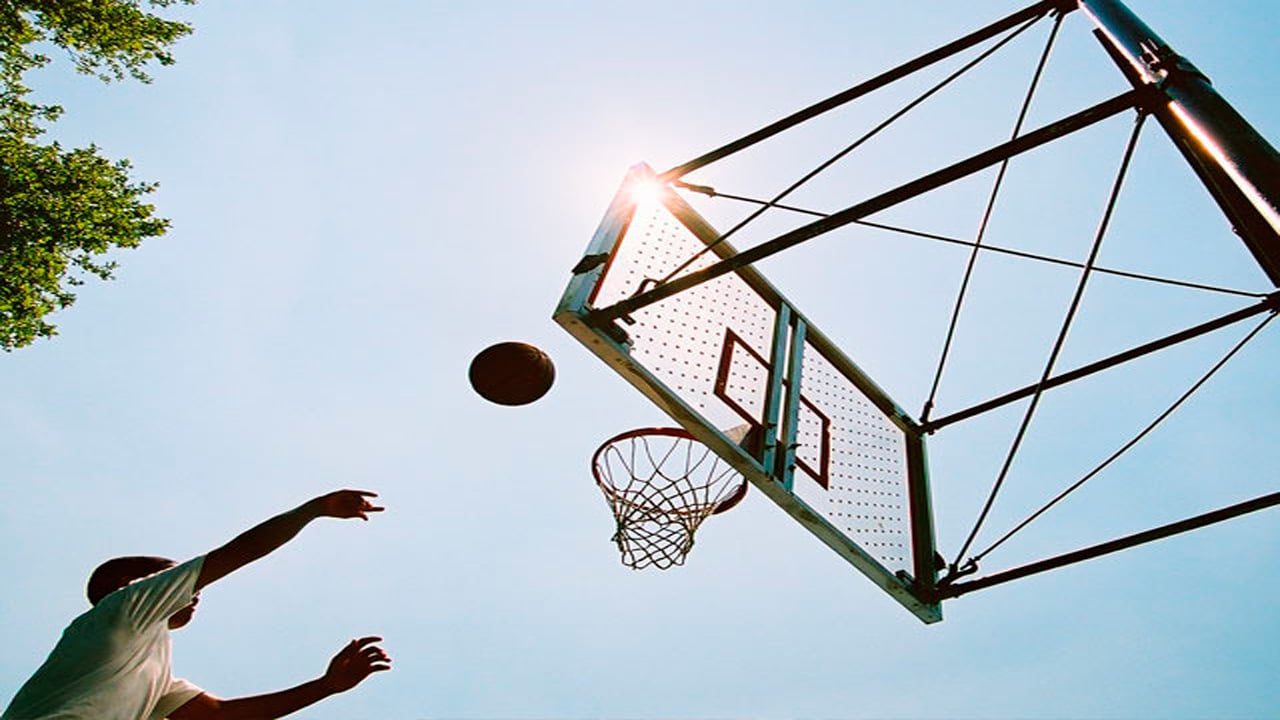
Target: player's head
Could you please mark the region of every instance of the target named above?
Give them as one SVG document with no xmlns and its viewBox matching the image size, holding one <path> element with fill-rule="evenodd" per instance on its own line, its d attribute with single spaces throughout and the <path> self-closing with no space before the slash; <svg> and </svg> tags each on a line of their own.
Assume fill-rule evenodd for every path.
<svg viewBox="0 0 1280 720">
<path fill-rule="evenodd" d="M 89 601 L 94 605 L 113 592 L 137 580 L 173 567 L 177 564 L 169 558 L 150 556 L 126 556 L 114 558 L 103 563 L 94 570 L 89 579 L 86 590 Z M 191 604 L 183 608 L 169 618 L 169 628 L 175 629 L 183 626 L 190 622 L 197 601 L 193 600 Z"/>
</svg>

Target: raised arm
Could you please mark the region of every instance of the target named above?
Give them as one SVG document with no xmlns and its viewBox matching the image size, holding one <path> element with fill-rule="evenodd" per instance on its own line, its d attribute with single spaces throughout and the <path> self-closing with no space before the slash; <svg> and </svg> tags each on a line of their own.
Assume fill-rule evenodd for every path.
<svg viewBox="0 0 1280 720">
<path fill-rule="evenodd" d="M 338 693 L 351 689 L 373 673 L 390 669 L 390 659 L 383 649 L 374 644 L 382 640 L 377 637 L 367 637 L 351 641 L 331 661 L 323 676 L 289 689 L 262 695 L 224 700 L 202 693 L 169 714 L 170 720 L 263 720 L 282 717 Z"/>
<path fill-rule="evenodd" d="M 313 520 L 322 517 L 346 519 L 357 518 L 368 520 L 368 513 L 381 512 L 384 508 L 373 505 L 369 499 L 376 497 L 376 493 L 359 490 L 340 490 L 313 499 L 294 509 L 276 516 L 246 531 L 222 546 L 207 554 L 195 587 L 196 591 L 238 569 L 272 552 L 296 536 L 299 531 Z"/>
</svg>

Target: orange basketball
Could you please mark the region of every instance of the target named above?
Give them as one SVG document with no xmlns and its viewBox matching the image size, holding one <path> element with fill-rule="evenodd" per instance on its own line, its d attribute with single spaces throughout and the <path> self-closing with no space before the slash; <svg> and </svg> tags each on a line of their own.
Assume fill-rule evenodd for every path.
<svg viewBox="0 0 1280 720">
<path fill-rule="evenodd" d="M 486 399 L 497 404 L 511 406 L 528 404 L 542 397 L 552 386 L 555 376 L 555 368 L 550 358 L 544 351 L 530 344 L 519 342 L 502 342 L 484 349 L 472 360 L 469 371 L 469 379 L 476 392 Z"/>
</svg>

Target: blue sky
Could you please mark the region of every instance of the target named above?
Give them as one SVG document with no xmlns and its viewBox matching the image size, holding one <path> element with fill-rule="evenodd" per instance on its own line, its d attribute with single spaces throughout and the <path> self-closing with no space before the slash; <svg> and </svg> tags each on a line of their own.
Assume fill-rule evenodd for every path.
<svg viewBox="0 0 1280 720">
<path fill-rule="evenodd" d="M 549 320 L 557 298 L 625 171 L 637 161 L 665 169 L 1017 8 L 1021 3 L 589 3 L 256 2 L 237 0 L 180 9 L 197 28 L 151 85 L 101 83 L 70 74 L 64 61 L 31 81 L 68 111 L 49 136 L 134 161 L 137 177 L 162 183 L 153 200 L 173 231 L 121 256 L 117 281 L 85 285 L 74 308 L 56 316 L 60 336 L 2 358 L 0 565 L 8 590 L 0 601 L 0 698 L 8 699 L 83 606 L 82 582 L 101 559 L 120 554 L 194 555 L 315 494 L 347 485 L 379 491 L 389 511 L 369 524 L 318 523 L 277 554 L 208 589 L 194 624 L 175 635 L 175 672 L 223 697 L 259 693 L 312 678 L 351 636 L 381 634 L 397 668 L 300 715 L 307 718 L 786 717 L 1266 717 L 1280 705 L 1274 678 L 1280 625 L 1271 609 L 1280 579 L 1275 511 L 949 602 L 943 624 L 924 627 L 758 494 L 705 526 L 687 566 L 661 574 L 620 567 L 608 515 L 587 465 L 599 442 L 624 429 L 667 422 L 659 412 Z M 1276 490 L 1276 329 L 1271 329 L 1137 453 L 991 560 L 993 570 Z M 905 407 L 919 409 L 965 255 L 852 230 L 765 261 L 762 270 Z M 1054 399 L 991 521 L 993 534 L 1078 475 L 1169 402 L 1241 335 L 1240 328 Z M 1103 255 L 1106 264 L 1264 291 L 1264 278 L 1151 123 Z M 1006 136 L 1044 27 L 1000 66 L 798 197 L 805 205 L 834 210 L 915 170 L 934 167 Z M 953 407 L 1024 382 L 1043 362 L 1074 275 L 985 260 L 971 316 L 940 401 Z M 992 233 L 1009 244 L 1079 257 L 1087 244 L 1130 125 L 1124 118 L 1015 165 Z M 1279 61 L 1272 3 L 1132 0 L 1129 4 L 1270 139 L 1280 138 L 1280 111 L 1269 70 Z M 1236 299 L 1097 280 L 1063 359 L 1067 366 L 1246 304 Z M 979 508 L 1016 418 L 1005 413 L 930 441 L 941 550 L 954 553 Z M 688 179 L 748 195 L 769 195 L 846 141 L 865 116 L 853 108 Z M 517 410 L 489 405 L 469 392 L 466 365 L 477 350 L 505 338 L 536 342 L 555 357 L 559 381 L 543 401 Z M 1032 126 L 1123 90 L 1078 13 L 1066 22 Z M 975 228 L 990 175 L 884 215 L 917 227 L 965 236 Z M 704 204 L 720 224 L 742 209 Z"/>
</svg>

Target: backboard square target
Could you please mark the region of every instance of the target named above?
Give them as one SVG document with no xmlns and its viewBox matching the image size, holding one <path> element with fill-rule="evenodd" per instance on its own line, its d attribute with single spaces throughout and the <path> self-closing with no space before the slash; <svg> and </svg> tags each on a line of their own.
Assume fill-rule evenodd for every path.
<svg viewBox="0 0 1280 720">
<path fill-rule="evenodd" d="M 726 329 L 714 392 L 719 399 L 738 413 L 743 420 L 755 424 L 767 424 L 764 418 L 772 364 L 730 329 Z M 797 467 L 825 489 L 829 487 L 829 479 L 831 423 L 829 417 L 801 392 L 799 399 L 794 461 Z M 789 391 L 789 385 L 783 380 L 781 389 L 784 394 Z"/>
<path fill-rule="evenodd" d="M 737 252 L 668 185 L 649 201 L 630 191 L 637 183 L 653 183 L 653 170 L 640 164 L 628 174 L 573 275 L 554 316 L 556 321 L 806 528 L 926 623 L 941 620 L 940 607 L 930 592 L 937 579 L 923 435 L 918 425 L 772 286 L 756 269 L 746 266 L 643 307 L 615 321 L 602 312 L 661 281 L 693 273 Z M 745 423 L 762 429 L 759 451 L 748 452 L 725 432 Z"/>
</svg>

